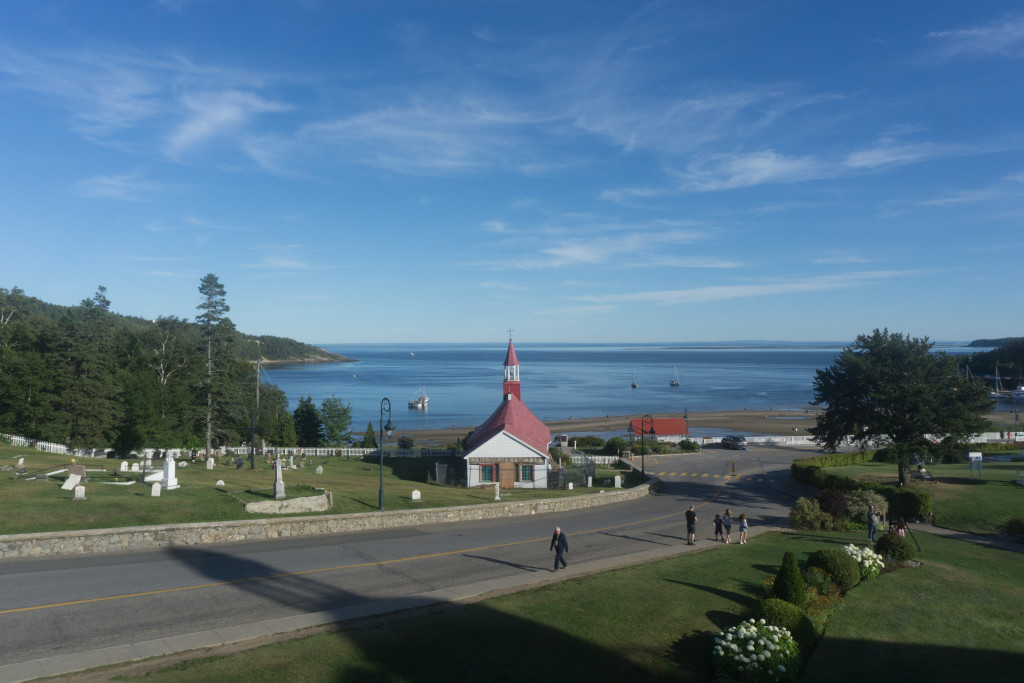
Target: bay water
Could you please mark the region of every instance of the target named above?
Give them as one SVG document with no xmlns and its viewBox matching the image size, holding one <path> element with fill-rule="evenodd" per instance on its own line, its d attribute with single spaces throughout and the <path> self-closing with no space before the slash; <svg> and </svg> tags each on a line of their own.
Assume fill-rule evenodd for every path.
<svg viewBox="0 0 1024 683">
<path fill-rule="evenodd" d="M 813 399 L 812 383 L 816 370 L 828 367 L 848 343 L 649 344 L 645 345 L 515 343 L 520 368 L 523 400 L 542 421 L 586 417 L 730 410 L 765 410 L 804 409 Z M 486 419 L 502 400 L 503 364 L 508 342 L 468 344 L 326 344 L 322 348 L 357 360 L 350 363 L 285 365 L 263 368 L 264 379 L 283 389 L 293 410 L 301 397 L 311 396 L 315 403 L 334 395 L 352 406 L 352 432 L 362 435 L 370 421 L 379 429 L 381 401 L 388 397 L 397 433 L 457 426 L 468 431 Z M 430 399 L 428 410 L 410 409 L 407 403 L 418 396 L 421 386 Z M 965 352 L 963 347 L 949 346 L 946 352 Z M 678 374 L 679 386 L 669 386 Z"/>
</svg>

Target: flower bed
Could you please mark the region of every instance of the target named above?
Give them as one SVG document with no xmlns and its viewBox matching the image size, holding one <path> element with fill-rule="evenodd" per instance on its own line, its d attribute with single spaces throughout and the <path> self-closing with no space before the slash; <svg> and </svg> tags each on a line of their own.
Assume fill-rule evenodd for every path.
<svg viewBox="0 0 1024 683">
<path fill-rule="evenodd" d="M 767 624 L 764 619 L 756 620 L 750 619 L 721 633 L 716 637 L 713 652 L 715 671 L 741 681 L 795 681 L 800 668 L 799 650 L 788 630 Z"/>
</svg>

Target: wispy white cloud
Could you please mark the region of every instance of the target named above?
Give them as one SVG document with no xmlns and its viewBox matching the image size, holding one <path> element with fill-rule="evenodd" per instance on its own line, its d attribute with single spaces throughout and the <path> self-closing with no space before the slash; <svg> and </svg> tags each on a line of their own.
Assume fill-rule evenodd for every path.
<svg viewBox="0 0 1024 683">
<path fill-rule="evenodd" d="M 504 222 L 496 220 L 489 221 L 486 221 L 483 225 L 486 230 L 493 233 L 505 233 L 509 232 L 508 225 Z"/>
<path fill-rule="evenodd" d="M 749 284 L 711 286 L 677 290 L 648 291 L 628 293 L 610 293 L 572 297 L 584 301 L 623 303 L 651 303 L 659 305 L 673 305 L 737 299 L 744 299 L 845 289 L 867 286 L 886 280 L 907 276 L 912 273 L 901 271 L 871 271 L 864 272 L 790 280 L 767 281 Z"/>
<path fill-rule="evenodd" d="M 983 25 L 966 28 L 932 32 L 927 37 L 935 41 L 938 53 L 947 58 L 963 56 L 999 56 L 1013 58 L 1024 58 L 1024 15 L 1016 14 L 1006 16 Z"/>
<path fill-rule="evenodd" d="M 119 175 L 100 175 L 82 180 L 74 186 L 74 193 L 83 197 L 102 199 L 109 199 L 132 202 L 142 202 L 150 200 L 154 195 L 177 191 L 181 189 L 168 184 L 147 180 L 136 174 L 121 174 Z"/>
<path fill-rule="evenodd" d="M 836 173 L 836 168 L 831 169 L 813 156 L 789 157 L 779 154 L 773 150 L 742 154 L 726 154 L 697 158 L 688 165 L 681 178 L 683 189 L 703 192 L 747 187 L 765 183 L 793 182 L 832 176 Z"/>
<path fill-rule="evenodd" d="M 168 156 L 174 158 L 216 136 L 229 131 L 233 133 L 255 114 L 286 111 L 291 107 L 284 103 L 269 101 L 253 93 L 236 91 L 204 92 L 185 95 L 181 100 L 189 113 L 188 117 L 170 136 L 165 148 Z"/>
</svg>

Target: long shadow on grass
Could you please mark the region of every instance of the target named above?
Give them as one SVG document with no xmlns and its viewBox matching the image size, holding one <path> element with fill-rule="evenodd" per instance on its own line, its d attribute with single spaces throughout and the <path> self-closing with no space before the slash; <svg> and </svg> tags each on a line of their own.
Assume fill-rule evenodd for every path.
<svg viewBox="0 0 1024 683">
<path fill-rule="evenodd" d="M 839 682 L 899 680 L 908 681 L 983 681 L 987 683 L 1019 683 L 1024 671 L 1024 654 L 958 647 L 954 644 L 939 646 L 893 642 L 831 638 L 826 635 L 816 646 L 802 678 L 801 683 L 814 683 L 820 681 Z"/>
<path fill-rule="evenodd" d="M 711 586 L 672 579 L 667 579 L 668 582 L 689 587 L 713 594 L 749 608 L 753 607 L 757 599 L 750 596 L 752 595 L 725 590 Z M 733 615 L 734 620 L 736 615 Z"/>
</svg>

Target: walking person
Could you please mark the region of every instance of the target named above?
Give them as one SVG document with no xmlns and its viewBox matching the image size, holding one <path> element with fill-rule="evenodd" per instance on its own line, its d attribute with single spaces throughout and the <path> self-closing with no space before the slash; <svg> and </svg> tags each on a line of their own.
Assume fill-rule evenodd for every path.
<svg viewBox="0 0 1024 683">
<path fill-rule="evenodd" d="M 687 527 L 687 536 L 688 540 L 687 545 L 695 545 L 695 540 L 696 524 L 698 518 L 693 505 L 691 505 L 685 514 Z"/>
<path fill-rule="evenodd" d="M 730 509 L 726 509 L 722 521 L 724 527 L 725 541 L 727 544 L 731 543 L 731 536 L 732 518 Z"/>
<path fill-rule="evenodd" d="M 713 525 L 715 534 L 715 541 L 724 540 L 723 529 L 723 523 L 720 515 L 716 513 L 715 517 L 713 521 Z"/>
<path fill-rule="evenodd" d="M 879 516 L 873 505 L 869 505 L 867 514 L 868 532 L 868 537 L 869 541 L 874 542 L 876 537 L 878 521 L 879 521 Z"/>
<path fill-rule="evenodd" d="M 748 530 L 748 522 L 747 518 L 745 514 L 740 514 L 739 518 L 740 544 L 744 544 L 747 542 Z"/>
<path fill-rule="evenodd" d="M 550 549 L 556 552 L 553 571 L 558 571 L 560 563 L 562 568 L 568 567 L 563 555 L 569 550 L 566 536 L 560 527 L 556 527 L 551 540 Z"/>
</svg>

